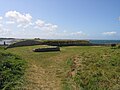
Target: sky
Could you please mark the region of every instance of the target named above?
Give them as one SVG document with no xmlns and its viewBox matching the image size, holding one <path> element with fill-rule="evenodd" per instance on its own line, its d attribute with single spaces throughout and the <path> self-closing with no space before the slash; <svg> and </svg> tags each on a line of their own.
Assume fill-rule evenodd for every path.
<svg viewBox="0 0 120 90">
<path fill-rule="evenodd" d="M 120 39 L 120 0 L 0 0 L 0 39 L 1 37 L 8 38 L 32 38 L 51 39 L 95 39 L 116 40 Z"/>
</svg>

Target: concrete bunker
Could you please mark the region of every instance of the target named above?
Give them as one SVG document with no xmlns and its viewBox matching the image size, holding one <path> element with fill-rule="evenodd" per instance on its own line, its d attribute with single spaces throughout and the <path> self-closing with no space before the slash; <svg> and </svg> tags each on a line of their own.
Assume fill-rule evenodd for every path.
<svg viewBox="0 0 120 90">
<path fill-rule="evenodd" d="M 33 49 L 34 52 L 49 52 L 56 51 L 60 51 L 60 47 L 57 46 L 55 47 L 43 48 L 41 48 Z"/>
</svg>

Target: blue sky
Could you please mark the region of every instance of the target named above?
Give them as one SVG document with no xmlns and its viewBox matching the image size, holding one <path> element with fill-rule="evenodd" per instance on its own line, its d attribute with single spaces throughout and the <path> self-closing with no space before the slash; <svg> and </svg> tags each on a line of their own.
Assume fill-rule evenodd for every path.
<svg viewBox="0 0 120 90">
<path fill-rule="evenodd" d="M 1 0 L 0 3 L 0 37 L 5 37 L 24 38 L 35 38 L 56 39 L 120 39 L 120 0 Z"/>
</svg>

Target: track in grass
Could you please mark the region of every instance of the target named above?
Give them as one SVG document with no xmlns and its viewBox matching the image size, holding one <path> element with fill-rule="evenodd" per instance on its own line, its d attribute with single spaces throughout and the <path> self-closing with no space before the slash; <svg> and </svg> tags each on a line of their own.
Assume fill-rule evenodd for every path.
<svg viewBox="0 0 120 90">
<path fill-rule="evenodd" d="M 15 53 L 25 59 L 28 63 L 28 68 L 26 71 L 26 80 L 27 80 L 26 84 L 24 88 L 33 90 L 31 89 L 51 90 L 61 90 L 65 89 L 69 90 L 72 88 L 73 90 L 77 88 L 79 88 L 86 89 L 91 88 L 91 90 L 95 90 L 95 88 L 100 88 L 104 89 L 105 83 L 103 83 L 103 86 L 97 86 L 97 85 L 93 87 L 93 84 L 97 81 L 94 81 L 98 79 L 96 79 L 91 76 L 90 78 L 90 75 L 93 75 L 95 73 L 101 72 L 100 69 L 110 75 L 111 76 L 100 77 L 104 79 L 111 77 L 112 79 L 112 74 L 114 77 L 114 73 L 116 73 L 115 81 L 116 80 L 119 82 L 112 83 L 113 79 L 110 81 L 111 83 L 105 88 L 109 89 L 110 87 L 114 88 L 118 88 L 120 83 L 120 77 L 118 77 L 120 74 L 120 73 L 116 71 L 114 72 L 108 72 L 112 69 L 112 65 L 114 64 L 116 65 L 116 64 L 120 65 L 120 49 L 112 49 L 109 47 L 86 47 L 88 46 L 82 47 L 78 46 L 68 47 L 63 47 L 61 48 L 61 52 L 39 52 L 37 53 L 32 51 L 32 49 L 41 47 L 45 47 L 43 46 L 28 46 L 26 47 L 20 47 L 9 49 L 6 51 L 13 53 Z M 76 72 L 77 70 L 77 75 L 75 72 L 75 77 L 73 81 L 73 75 L 72 77 L 67 76 L 68 72 L 72 71 L 71 70 L 71 65 L 67 63 L 68 59 L 72 59 L 71 60 L 77 59 L 76 60 L 78 66 L 75 67 Z M 118 66 L 116 66 L 115 66 L 113 70 L 119 70 Z M 85 75 L 89 75 L 85 80 L 83 79 Z M 79 77 L 78 73 L 79 69 L 81 73 L 82 72 Z M 102 68 L 97 69 L 96 70 L 97 66 L 99 66 Z M 113 64 L 110 64 L 108 63 L 109 61 Z M 115 59 L 118 61 L 114 61 L 113 59 Z M 93 74 L 87 73 L 89 72 L 93 73 Z M 110 61 L 112 58 L 113 61 Z M 80 67 L 82 68 L 84 69 L 80 69 Z M 102 67 L 100 66 L 103 65 Z"/>
</svg>

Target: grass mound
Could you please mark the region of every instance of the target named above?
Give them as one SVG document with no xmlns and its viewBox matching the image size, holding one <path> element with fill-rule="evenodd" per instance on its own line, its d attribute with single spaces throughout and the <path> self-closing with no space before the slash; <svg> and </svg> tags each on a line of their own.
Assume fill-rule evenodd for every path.
<svg viewBox="0 0 120 90">
<path fill-rule="evenodd" d="M 120 57 L 119 59 L 120 54 L 119 51 L 115 50 L 114 51 L 109 49 L 108 50 L 104 50 L 97 52 L 98 51 L 92 52 L 88 52 L 90 51 L 79 53 L 79 55 L 73 57 L 67 60 L 67 63 L 70 67 L 71 68 L 67 74 L 67 77 L 65 81 L 64 82 L 66 86 L 65 85 L 65 90 L 83 90 L 119 90 L 120 88 L 120 67 L 119 69 L 120 63 Z"/>
<path fill-rule="evenodd" d="M 7 89 L 11 90 L 17 88 L 17 86 L 21 85 L 23 79 L 22 78 L 23 74 L 24 76 L 25 65 L 25 61 L 22 60 L 19 56 L 13 55 L 9 53 L 6 53 L 0 52 L 0 89 L 5 90 L 9 90 Z"/>
</svg>

